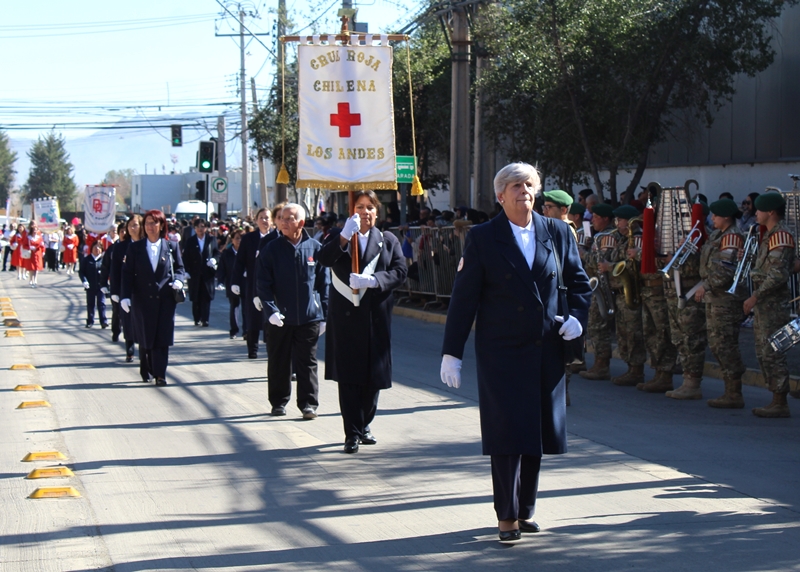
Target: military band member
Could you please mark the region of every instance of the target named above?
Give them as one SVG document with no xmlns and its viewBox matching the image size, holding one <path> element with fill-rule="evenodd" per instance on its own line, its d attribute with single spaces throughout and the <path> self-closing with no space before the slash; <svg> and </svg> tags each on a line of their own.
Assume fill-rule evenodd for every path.
<svg viewBox="0 0 800 572">
<path fill-rule="evenodd" d="M 622 275 L 614 277 L 613 272 L 609 271 L 610 284 L 615 296 L 615 317 L 617 345 L 620 357 L 627 364 L 628 369 L 623 375 L 612 378 L 613 384 L 621 386 L 634 386 L 644 382 L 644 365 L 646 354 L 642 326 L 642 316 L 641 303 L 637 300 L 632 308 L 628 306 Z M 641 224 L 629 243 L 629 220 L 640 215 L 637 208 L 630 205 L 623 205 L 612 211 L 616 219 L 617 245 L 610 255 L 611 269 L 618 263 L 629 261 L 628 248 L 641 248 Z M 633 264 L 634 281 L 638 282 L 638 265 L 634 259 Z M 629 284 L 629 287 L 637 287 L 633 284 Z"/>
<path fill-rule="evenodd" d="M 587 236 L 583 223 L 583 217 L 586 209 L 582 204 L 574 202 L 568 210 L 567 217 L 572 224 L 576 231 L 578 243 L 578 248 L 581 259 L 585 267 L 586 261 L 586 256 L 590 250 L 592 240 L 591 233 Z"/>
<path fill-rule="evenodd" d="M 602 296 L 605 304 L 614 304 L 608 281 L 611 265 L 608 261 L 611 253 L 617 244 L 619 233 L 612 227 L 613 209 L 609 204 L 599 203 L 592 206 L 592 227 L 595 233 L 590 253 L 587 255 L 585 267 L 587 274 L 591 277 L 597 278 L 601 281 L 594 292 L 589 312 L 587 332 L 593 343 L 595 357 L 593 366 L 589 370 L 580 372 L 581 376 L 587 379 L 598 380 L 605 380 L 610 378 L 610 361 L 612 353 L 611 335 L 612 317 L 607 314 L 602 316 L 598 304 L 598 297 Z M 607 300 L 602 291 L 604 287 L 608 287 Z M 606 286 L 601 283 L 604 279 Z"/>
<path fill-rule="evenodd" d="M 670 272 L 669 278 L 664 280 L 672 343 L 676 346 L 683 371 L 683 384 L 677 389 L 666 392 L 666 396 L 674 399 L 685 400 L 702 399 L 701 385 L 704 367 L 707 342 L 707 328 L 705 310 L 705 305 L 695 300 L 694 296 L 687 300 L 685 296 L 692 288 L 700 282 L 700 253 L 696 252 L 689 255 L 684 263 L 678 270 L 679 279 L 676 280 L 675 267 Z M 703 218 L 708 215 L 708 207 L 704 205 Z"/>
<path fill-rule="evenodd" d="M 743 302 L 743 310 L 746 315 L 754 310 L 754 332 L 757 358 L 766 383 L 774 396 L 768 406 L 752 409 L 756 416 L 767 418 L 791 417 L 787 401 L 789 389 L 789 373 L 786 355 L 773 351 L 768 341 L 769 336 L 790 321 L 790 313 L 787 303 L 790 299 L 789 280 L 794 265 L 796 239 L 783 220 L 785 215 L 785 199 L 780 193 L 768 192 L 759 196 L 755 202 L 757 223 L 767 228 L 760 242 L 751 273 L 753 294 Z"/>
<path fill-rule="evenodd" d="M 743 408 L 742 377 L 746 369 L 741 357 L 739 346 L 740 325 L 743 319 L 742 302 L 747 296 L 744 276 L 740 281 L 734 294 L 728 292 L 732 285 L 745 239 L 735 220 L 742 214 L 734 200 L 722 199 L 710 204 L 714 231 L 702 248 L 700 262 L 700 275 L 703 282 L 694 295 L 696 302 L 705 302 L 708 342 L 711 350 L 721 367 L 725 389 L 723 396 L 707 401 L 709 406 L 719 408 Z"/>
</svg>

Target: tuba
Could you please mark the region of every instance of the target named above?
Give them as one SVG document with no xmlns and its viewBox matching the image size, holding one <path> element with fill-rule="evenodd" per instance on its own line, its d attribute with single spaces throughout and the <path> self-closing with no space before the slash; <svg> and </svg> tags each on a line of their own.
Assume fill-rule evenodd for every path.
<svg viewBox="0 0 800 572">
<path fill-rule="evenodd" d="M 632 259 L 627 259 L 617 263 L 612 270 L 612 276 L 620 279 L 623 285 L 623 292 L 626 306 L 631 309 L 635 309 L 641 306 L 639 271 L 638 265 L 636 261 Z M 629 219 L 628 226 L 628 246 L 632 248 L 634 241 L 634 230 L 633 225 L 637 222 L 641 230 L 643 218 L 640 216 Z"/>
</svg>

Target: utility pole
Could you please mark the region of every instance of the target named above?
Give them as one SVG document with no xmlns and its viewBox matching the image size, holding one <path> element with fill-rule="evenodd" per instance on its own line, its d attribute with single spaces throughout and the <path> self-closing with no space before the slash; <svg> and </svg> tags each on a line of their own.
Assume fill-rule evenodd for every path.
<svg viewBox="0 0 800 572">
<path fill-rule="evenodd" d="M 245 68 L 244 18 L 245 14 L 240 4 L 239 9 L 239 18 L 240 30 L 239 34 L 240 40 L 240 86 L 241 106 L 240 110 L 241 118 L 241 136 L 242 158 L 242 210 L 240 214 L 242 218 L 246 217 L 249 213 L 250 209 L 250 199 L 248 175 L 249 168 L 248 161 L 248 137 L 247 120 L 246 97 Z"/>
<path fill-rule="evenodd" d="M 269 205 L 263 156 L 262 157 L 261 149 L 257 149 L 257 156 L 260 187 L 261 207 L 268 207 Z M 257 102 L 257 96 L 255 79 L 251 77 L 251 85 L 253 105 L 253 112 L 254 116 L 258 113 Z"/>
<path fill-rule="evenodd" d="M 470 66 L 470 36 L 466 8 L 458 7 L 451 10 L 452 79 L 450 170 L 450 206 L 453 211 L 459 206 L 468 204 L 470 197 Z"/>
<path fill-rule="evenodd" d="M 218 170 L 218 177 L 227 178 L 226 163 L 225 140 L 225 120 L 224 116 L 218 116 L 217 125 L 217 140 L 216 147 Z M 220 219 L 224 220 L 227 216 L 227 202 L 223 204 L 219 204 L 219 211 Z"/>
<path fill-rule="evenodd" d="M 280 44 L 280 38 L 286 35 L 286 7 L 285 0 L 278 0 L 278 9 L 277 32 Z M 275 182 L 275 198 L 276 204 L 287 201 L 287 185 Z M 284 69 L 286 59 L 285 56 L 285 43 L 280 47 L 277 73 L 275 75 L 276 81 L 280 81 L 281 75 Z M 279 100 L 279 114 L 283 117 L 284 109 L 283 92 Z M 277 165 L 273 172 L 277 173 L 280 165 Z"/>
</svg>

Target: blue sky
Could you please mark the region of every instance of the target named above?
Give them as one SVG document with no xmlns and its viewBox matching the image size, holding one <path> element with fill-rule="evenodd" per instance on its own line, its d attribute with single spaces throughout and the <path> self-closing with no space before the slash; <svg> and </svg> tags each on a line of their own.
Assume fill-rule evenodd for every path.
<svg viewBox="0 0 800 572">
<path fill-rule="evenodd" d="M 133 2 L 86 0 L 39 0 L 28 2 L 4 2 L 0 30 L 0 50 L 4 54 L 0 87 L 0 121 L 18 154 L 17 185 L 25 183 L 30 165 L 25 154 L 33 140 L 53 127 L 64 136 L 75 167 L 74 178 L 78 185 L 96 183 L 111 169 L 134 168 L 137 172 L 171 170 L 174 158 L 177 168 L 185 172 L 194 161 L 197 139 L 210 136 L 201 129 L 185 129 L 183 148 L 171 148 L 168 129 L 152 129 L 152 122 L 188 122 L 188 117 L 209 116 L 198 122 L 215 128 L 215 115 L 224 114 L 228 121 L 227 138 L 238 130 L 238 87 L 239 57 L 238 38 L 215 37 L 215 33 L 238 33 L 238 23 L 214 0 L 140 0 Z M 359 9 L 358 20 L 369 24 L 370 33 L 401 27 L 413 18 L 419 1 L 370 0 L 355 4 Z M 336 12 L 342 0 L 287 0 L 287 9 L 296 29 L 311 25 L 326 33 L 337 30 Z M 259 98 L 264 97 L 275 73 L 272 57 L 267 48 L 251 40 L 246 55 L 248 102 L 251 98 L 249 78 L 255 76 Z M 277 0 L 240 3 L 248 11 L 256 11 L 261 18 L 246 18 L 246 25 L 251 31 L 272 34 L 259 37 L 268 48 L 275 50 L 274 26 Z M 89 125 L 94 121 L 106 125 L 125 119 L 139 122 L 135 130 L 99 130 Z M 233 143 L 228 148 L 229 166 L 240 166 L 241 150 Z M 74 130 L 65 124 L 83 122 L 91 129 Z M 224 3 L 235 14 L 237 3 Z M 15 129 L 12 125 L 27 126 L 35 129 Z"/>
</svg>

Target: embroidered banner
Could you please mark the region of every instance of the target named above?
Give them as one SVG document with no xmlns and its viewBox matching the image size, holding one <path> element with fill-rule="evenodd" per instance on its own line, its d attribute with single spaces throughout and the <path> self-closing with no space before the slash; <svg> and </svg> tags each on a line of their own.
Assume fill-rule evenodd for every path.
<svg viewBox="0 0 800 572">
<path fill-rule="evenodd" d="M 392 91 L 392 48 L 386 45 L 376 46 L 298 45 L 299 86 L 299 131 L 297 187 L 325 188 L 338 190 L 397 189 L 396 177 Z"/>
<path fill-rule="evenodd" d="M 50 233 L 58 231 L 60 227 L 60 213 L 57 198 L 45 198 L 43 199 L 37 199 L 33 201 L 34 220 L 37 222 L 39 230 L 44 233 Z"/>
<path fill-rule="evenodd" d="M 111 186 L 97 185 L 87 185 L 85 189 L 84 208 L 84 226 L 88 232 L 103 233 L 108 232 L 115 222 L 116 209 L 115 198 L 115 187 Z"/>
</svg>

